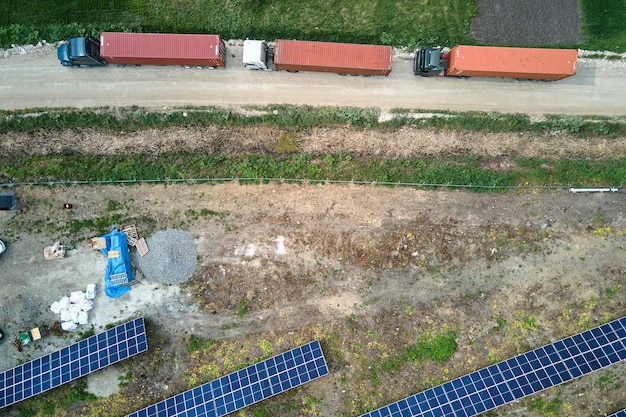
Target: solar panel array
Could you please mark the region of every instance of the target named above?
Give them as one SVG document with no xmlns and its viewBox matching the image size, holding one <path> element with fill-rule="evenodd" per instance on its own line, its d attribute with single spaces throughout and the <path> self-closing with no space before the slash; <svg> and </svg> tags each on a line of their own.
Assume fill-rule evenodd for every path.
<svg viewBox="0 0 626 417">
<path fill-rule="evenodd" d="M 194 388 L 133 413 L 127 417 L 172 417 L 176 416 L 213 417 L 218 417 L 226 415 L 260 401 L 328 374 L 328 369 L 319 341 L 313 341 L 301 346 Z"/>
<path fill-rule="evenodd" d="M 441 416 L 470 417 L 502 405 L 576 378 L 626 359 L 626 317 L 614 321 L 536 349 L 530 351 L 406 398 L 363 415 L 362 417 L 427 417 Z"/>
<path fill-rule="evenodd" d="M 624 409 L 608 416 L 609 417 L 626 417 L 626 409 Z"/>
<path fill-rule="evenodd" d="M 139 318 L 117 326 L 68 346 L 49 354 L 0 373 L 0 409 L 56 387 L 117 362 L 147 350 L 147 340 L 143 318 Z"/>
</svg>

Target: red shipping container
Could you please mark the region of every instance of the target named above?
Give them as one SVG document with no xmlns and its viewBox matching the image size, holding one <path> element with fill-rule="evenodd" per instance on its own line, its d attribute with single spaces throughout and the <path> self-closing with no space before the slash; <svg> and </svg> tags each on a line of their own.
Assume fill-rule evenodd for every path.
<svg viewBox="0 0 626 417">
<path fill-rule="evenodd" d="M 379 75 L 388 76 L 392 69 L 392 48 L 388 46 L 320 42 L 289 40 L 275 40 L 274 64 L 277 70 L 300 71 L 331 72 L 342 74 L 371 75 Z"/>
<path fill-rule="evenodd" d="M 479 46 L 471 46 L 459 45 L 450 50 L 448 68 L 446 72 L 446 76 L 472 76 L 495 77 L 529 79 L 558 80 L 575 74 L 578 51 L 565 49 L 522 48 Z"/>
<path fill-rule="evenodd" d="M 100 54 L 104 59 L 113 64 L 148 65 L 208 66 L 212 67 L 225 66 L 225 58 L 226 48 L 222 39 L 217 35 L 183 34 L 126 33 L 112 32 L 102 32 Z"/>
</svg>

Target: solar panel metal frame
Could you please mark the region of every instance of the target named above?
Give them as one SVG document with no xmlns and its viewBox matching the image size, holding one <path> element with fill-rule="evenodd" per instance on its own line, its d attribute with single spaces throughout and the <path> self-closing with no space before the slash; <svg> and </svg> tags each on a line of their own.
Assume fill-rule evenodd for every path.
<svg viewBox="0 0 626 417">
<path fill-rule="evenodd" d="M 524 353 L 450 381 L 362 415 L 361 417 L 386 417 L 455 416 L 471 417 L 508 403 L 569 381 L 619 362 L 626 359 L 626 316 L 611 322 Z M 618 412 L 616 416 L 625 417 Z"/>
<path fill-rule="evenodd" d="M 0 373 L 0 409 L 34 396 L 147 350 L 147 340 L 144 319 L 140 317 L 80 341 L 54 352 Z"/>
<path fill-rule="evenodd" d="M 316 340 L 303 345 L 194 388 L 130 414 L 126 417 L 172 417 L 176 416 L 219 417 L 229 414 L 263 400 L 321 377 L 328 374 L 328 368 L 319 342 Z"/>
</svg>

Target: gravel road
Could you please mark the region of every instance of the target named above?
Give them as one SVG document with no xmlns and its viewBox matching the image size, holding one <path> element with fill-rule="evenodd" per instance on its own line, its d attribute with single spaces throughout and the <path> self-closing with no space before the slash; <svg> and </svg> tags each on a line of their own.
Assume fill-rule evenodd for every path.
<svg viewBox="0 0 626 417">
<path fill-rule="evenodd" d="M 562 114 L 623 115 L 626 108 L 626 62 L 580 59 L 576 76 L 556 82 L 537 82 L 479 78 L 463 79 L 423 78 L 413 76 L 410 58 L 396 58 L 392 74 L 388 77 L 342 77 L 335 74 L 271 72 L 257 72 L 245 70 L 241 64 L 241 47 L 228 45 L 227 69 L 212 70 L 149 66 L 130 68 L 115 67 L 83 69 L 65 68 L 58 64 L 55 51 L 0 58 L 0 108 L 6 110 L 39 107 L 147 106 L 216 105 L 220 106 L 259 105 L 274 103 L 351 106 L 372 106 L 387 110 L 393 108 L 445 109 L 464 111 L 472 110 L 542 114 Z"/>
</svg>

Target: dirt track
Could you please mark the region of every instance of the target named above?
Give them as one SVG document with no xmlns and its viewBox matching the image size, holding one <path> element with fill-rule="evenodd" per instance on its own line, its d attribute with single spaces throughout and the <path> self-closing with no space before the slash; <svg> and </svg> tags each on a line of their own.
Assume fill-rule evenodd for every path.
<svg viewBox="0 0 626 417">
<path fill-rule="evenodd" d="M 341 77 L 335 74 L 313 73 L 257 72 L 245 70 L 241 63 L 241 43 L 235 42 L 229 45 L 226 68 L 212 71 L 174 67 L 104 68 L 79 69 L 65 68 L 59 64 L 54 50 L 29 55 L 0 58 L 0 89 L 3 99 L 0 103 L 0 109 L 16 109 L 42 107 L 144 106 L 149 107 L 200 105 L 232 106 L 283 103 L 332 106 L 378 107 L 384 110 L 396 108 L 494 111 L 510 113 L 547 114 L 623 115 L 626 107 L 626 62 L 579 59 L 577 75 L 567 79 L 551 83 L 495 79 L 448 79 L 414 77 L 409 56 L 394 59 L 394 70 L 389 77 Z"/>
</svg>

